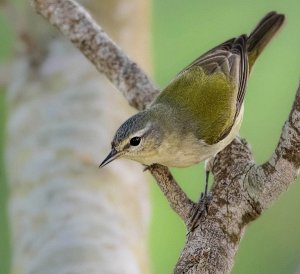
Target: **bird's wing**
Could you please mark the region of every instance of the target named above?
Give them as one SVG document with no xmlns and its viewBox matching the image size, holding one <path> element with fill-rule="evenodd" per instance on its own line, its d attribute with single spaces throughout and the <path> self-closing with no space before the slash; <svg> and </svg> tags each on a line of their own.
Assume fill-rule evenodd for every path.
<svg viewBox="0 0 300 274">
<path fill-rule="evenodd" d="M 209 144 L 217 143 L 228 135 L 242 106 L 245 93 L 245 88 L 248 75 L 248 64 L 246 44 L 247 37 L 243 35 L 236 38 L 230 39 L 209 51 L 198 58 L 178 74 L 178 76 L 167 86 L 157 98 L 156 103 L 160 102 L 168 105 L 173 109 L 179 123 L 185 125 L 184 129 L 195 133 L 198 138 L 203 140 Z"/>
<path fill-rule="evenodd" d="M 246 89 L 246 84 L 249 72 L 248 73 L 249 67 L 248 62 L 246 45 L 247 41 L 247 35 L 242 35 L 237 38 L 232 38 L 217 46 L 202 55 L 195 60 L 178 74 L 179 75 L 192 69 L 196 66 L 201 67 L 205 73 L 210 74 L 220 72 L 226 76 L 232 78 L 229 80 L 237 80 L 236 85 L 237 89 L 236 112 L 235 117 L 237 117 L 242 106 Z"/>
</svg>

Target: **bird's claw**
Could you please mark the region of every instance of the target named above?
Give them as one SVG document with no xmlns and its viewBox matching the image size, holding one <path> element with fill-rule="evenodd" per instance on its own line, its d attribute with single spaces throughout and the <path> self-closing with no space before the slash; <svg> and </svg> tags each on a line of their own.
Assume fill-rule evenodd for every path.
<svg viewBox="0 0 300 274">
<path fill-rule="evenodd" d="M 199 202 L 193 207 L 190 219 L 188 225 L 188 231 L 187 235 L 191 232 L 193 232 L 199 225 L 199 221 L 201 217 L 204 214 L 208 214 L 208 206 L 212 198 L 211 194 L 209 193 L 208 192 L 205 196 L 205 193 L 201 193 L 201 196 Z"/>
</svg>

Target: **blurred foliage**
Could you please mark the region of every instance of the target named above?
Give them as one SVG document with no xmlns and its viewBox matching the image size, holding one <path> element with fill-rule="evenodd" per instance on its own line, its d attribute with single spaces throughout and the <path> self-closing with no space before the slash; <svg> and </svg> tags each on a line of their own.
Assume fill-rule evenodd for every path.
<svg viewBox="0 0 300 274">
<path fill-rule="evenodd" d="M 186 65 L 202 53 L 219 43 L 233 36 L 243 33 L 249 33 L 261 17 L 270 10 L 276 10 L 285 13 L 289 19 L 280 34 L 272 42 L 257 62 L 248 85 L 248 91 L 246 96 L 244 121 L 241 131 L 241 136 L 245 137 L 252 146 L 255 158 L 260 163 L 267 160 L 276 145 L 283 124 L 289 112 L 298 82 L 300 67 L 300 21 L 299 17 L 300 5 L 299 0 L 265 0 L 261 1 L 213 0 L 209 1 L 197 0 L 184 1 L 180 0 L 153 0 L 153 40 L 155 80 L 163 87 Z M 300 239 L 298 235 L 300 228 L 300 221 L 295 215 L 300 204 L 300 184 L 294 184 L 279 200 L 256 221 L 248 227 L 238 252 L 233 274 L 241 273 L 246 274 L 258 273 L 269 274 L 295 273 L 300 264 Z M 153 197 L 153 216 L 150 237 L 150 249 L 153 260 L 153 274 L 159 274 L 171 273 L 181 251 L 185 238 L 185 229 L 180 220 L 170 208 L 156 185 L 152 181 L 151 186 Z M 4 139 L 3 133 L 5 116 L 4 91 L 0 89 L 0 203 L 0 274 L 9 274 L 9 250 L 7 213 L 7 189 L 5 181 L 3 157 Z M 203 188 L 204 175 L 203 164 L 185 169 L 173 169 L 174 174 L 184 189 L 193 199 L 197 200 Z M 4 16 L 3 11 L 0 11 L 0 61 L 8 61 L 12 53 L 13 34 Z"/>
<path fill-rule="evenodd" d="M 276 145 L 284 122 L 291 108 L 300 75 L 300 21 L 299 17 L 300 5 L 299 0 L 245 1 L 229 0 L 225 1 L 217 0 L 206 1 L 196 0 L 185 1 L 179 0 L 153 0 L 153 39 L 155 80 L 163 87 L 185 66 L 200 55 L 214 46 L 234 36 L 244 33 L 249 33 L 260 19 L 269 11 L 274 10 L 287 14 L 287 21 L 282 30 L 266 49 L 257 62 L 253 70 L 248 86 L 245 104 L 245 112 L 243 124 L 240 134 L 251 144 L 256 162 L 261 163 L 269 158 Z M 233 273 L 280 274 L 294 273 L 300 265 L 300 220 L 296 217 L 300 206 L 300 186 L 298 183 L 291 186 L 288 191 L 281 196 L 279 200 L 256 221 L 248 227 L 237 254 L 235 267 Z M 150 239 L 151 252 L 153 260 L 153 273 L 158 274 L 171 273 L 184 244 L 186 231 L 181 221 L 170 208 L 166 200 L 153 181 L 152 185 L 153 201 L 153 215 Z M 190 197 L 197 200 L 204 186 L 203 164 L 186 169 L 173 169 L 176 177 Z"/>
</svg>

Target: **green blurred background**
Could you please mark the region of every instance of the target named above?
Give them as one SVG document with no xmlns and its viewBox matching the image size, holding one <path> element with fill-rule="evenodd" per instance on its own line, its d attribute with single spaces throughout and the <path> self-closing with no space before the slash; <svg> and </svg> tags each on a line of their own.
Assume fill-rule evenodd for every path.
<svg viewBox="0 0 300 274">
<path fill-rule="evenodd" d="M 268 159 L 275 147 L 283 124 L 292 105 L 300 74 L 300 0 L 245 1 L 229 0 L 224 1 L 218 0 L 203 1 L 195 0 L 184 1 L 180 0 L 154 0 L 153 5 L 154 73 L 157 82 L 163 87 L 186 65 L 205 51 L 233 36 L 249 32 L 266 12 L 273 10 L 285 13 L 287 17 L 287 22 L 282 30 L 257 61 L 250 79 L 246 96 L 244 120 L 240 134 L 247 139 L 253 149 L 255 158 L 259 164 Z M 233 273 L 255 274 L 275 274 L 294 273 L 300 265 L 300 185 L 298 183 L 291 186 L 288 191 L 282 195 L 278 201 L 255 222 L 249 226 L 241 243 Z M 157 186 L 153 182 L 152 186 L 153 202 L 153 217 L 150 242 L 154 274 L 160 274 L 171 273 L 185 240 L 185 229 L 179 218 L 172 211 Z M 203 187 L 204 174 L 202 165 L 186 169 L 174 170 L 176 177 L 183 187 L 193 199 L 197 199 Z"/>
<path fill-rule="evenodd" d="M 240 135 L 246 138 L 252 146 L 255 158 L 259 164 L 268 159 L 275 147 L 283 124 L 290 110 L 300 75 L 300 0 L 263 0 L 259 1 L 215 0 L 206 1 L 196 0 L 153 0 L 152 24 L 153 36 L 154 78 L 162 88 L 186 65 L 202 53 L 221 42 L 233 36 L 250 31 L 264 14 L 271 10 L 275 10 L 285 13 L 288 19 L 283 29 L 258 60 L 249 82 L 246 96 L 244 120 Z M 300 266 L 300 218 L 298 217 L 300 204 L 300 184 L 294 184 L 281 196 L 279 200 L 256 221 L 248 227 L 239 249 L 233 273 L 254 274 L 272 274 L 295 273 Z M 179 218 L 172 211 L 154 181 L 151 185 L 153 201 L 153 216 L 149 241 L 152 262 L 153 274 L 171 273 L 185 240 L 185 229 Z M 0 160 L 0 274 L 9 274 L 9 250 L 7 216 L 7 188 L 5 180 L 3 156 Z M 196 200 L 203 188 L 203 164 L 192 168 L 172 170 L 176 177 L 191 198 Z M 0 59 L 2 63 L 8 60 L 12 53 L 11 49 L 15 37 L 3 16 L 3 11 L 0 11 Z M 4 92 L 0 89 L 0 155 L 3 155 L 3 134 L 5 118 Z"/>
</svg>

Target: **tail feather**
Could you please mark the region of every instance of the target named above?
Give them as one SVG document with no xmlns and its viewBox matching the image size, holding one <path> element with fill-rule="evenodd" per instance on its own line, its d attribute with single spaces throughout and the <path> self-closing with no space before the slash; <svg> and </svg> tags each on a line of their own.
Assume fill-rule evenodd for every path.
<svg viewBox="0 0 300 274">
<path fill-rule="evenodd" d="M 268 13 L 258 24 L 249 36 L 247 40 L 247 47 L 249 63 L 249 67 L 251 68 L 258 57 L 265 47 L 282 26 L 285 19 L 285 17 L 283 14 L 279 14 L 273 11 Z"/>
</svg>

